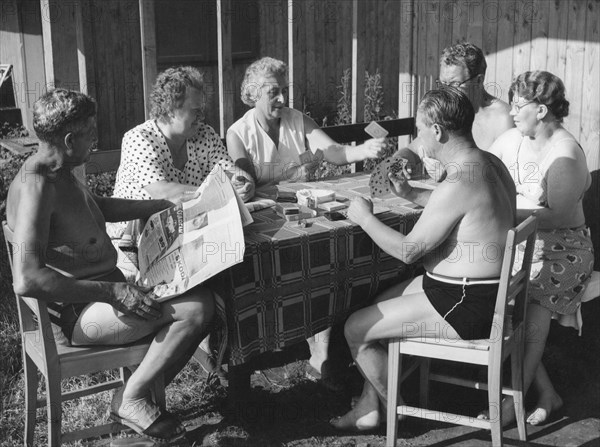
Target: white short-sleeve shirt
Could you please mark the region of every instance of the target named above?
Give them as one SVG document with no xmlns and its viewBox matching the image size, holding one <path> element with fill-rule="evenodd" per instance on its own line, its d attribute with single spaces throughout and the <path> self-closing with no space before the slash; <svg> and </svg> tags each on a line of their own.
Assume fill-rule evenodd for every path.
<svg viewBox="0 0 600 447">
<path fill-rule="evenodd" d="M 183 184 L 194 186 L 199 186 L 217 163 L 225 170 L 232 170 L 233 164 L 221 140 L 212 127 L 202 123 L 197 134 L 187 140 L 187 155 L 188 159 L 183 170 L 177 169 L 173 164 L 173 160 L 165 138 L 154 120 L 149 120 L 126 132 L 122 141 L 121 160 L 117 175 L 113 197 L 132 199 L 152 199 L 143 187 L 159 181 L 177 182 Z"/>
<path fill-rule="evenodd" d="M 299 155 L 306 151 L 304 124 L 304 116 L 301 111 L 284 107 L 281 115 L 278 146 L 276 146 L 267 133 L 259 124 L 255 116 L 255 108 L 251 109 L 228 129 L 228 133 L 232 132 L 240 138 L 254 167 L 257 178 L 257 187 L 273 181 L 278 182 L 282 180 L 293 180 L 284 177 L 284 172 L 291 167 L 301 165 Z"/>
</svg>

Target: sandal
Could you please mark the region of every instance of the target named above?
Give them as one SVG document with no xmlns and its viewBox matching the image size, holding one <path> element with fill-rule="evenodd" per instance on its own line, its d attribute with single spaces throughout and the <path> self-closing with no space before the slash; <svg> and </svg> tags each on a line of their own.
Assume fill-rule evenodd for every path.
<svg viewBox="0 0 600 447">
<path fill-rule="evenodd" d="M 132 429 L 137 433 L 144 436 L 161 445 L 183 438 L 185 434 L 185 429 L 175 416 L 165 410 L 163 411 L 150 400 L 146 397 L 123 402 L 123 394 L 124 388 L 120 388 L 114 395 L 109 410 L 108 418 L 113 421 L 120 423 Z"/>
</svg>

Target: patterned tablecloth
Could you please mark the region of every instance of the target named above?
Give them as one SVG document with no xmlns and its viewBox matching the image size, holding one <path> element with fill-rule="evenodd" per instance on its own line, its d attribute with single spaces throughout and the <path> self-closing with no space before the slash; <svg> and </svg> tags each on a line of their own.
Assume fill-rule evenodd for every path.
<svg viewBox="0 0 600 447">
<path fill-rule="evenodd" d="M 230 365 L 240 365 L 261 352 L 277 350 L 303 340 L 346 318 L 354 310 L 367 305 L 377 292 L 412 275 L 412 269 L 381 250 L 360 227 L 349 220 L 331 221 L 322 216 L 309 219 L 310 226 L 304 227 L 295 222 L 287 222 L 270 208 L 253 213 L 254 222 L 245 228 L 246 249 L 243 262 L 214 277 L 209 286 L 222 297 L 225 304 Z M 373 200 L 378 218 L 394 229 L 407 233 L 412 229 L 420 214 L 419 207 L 402 199 L 390 196 Z M 293 190 L 308 188 L 330 189 L 350 199 L 355 196 L 369 196 L 368 175 L 360 174 L 327 181 L 288 184 L 284 186 Z"/>
</svg>

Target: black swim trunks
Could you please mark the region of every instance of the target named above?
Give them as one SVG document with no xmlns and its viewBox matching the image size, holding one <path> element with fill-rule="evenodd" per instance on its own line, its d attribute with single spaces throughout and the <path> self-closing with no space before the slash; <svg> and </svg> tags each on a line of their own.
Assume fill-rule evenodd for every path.
<svg viewBox="0 0 600 447">
<path fill-rule="evenodd" d="M 82 312 L 89 303 L 76 303 L 70 304 L 53 302 L 48 304 L 48 311 L 51 322 L 59 327 L 70 343 L 74 328 Z"/>
<path fill-rule="evenodd" d="M 444 278 L 427 272 L 423 277 L 423 289 L 430 302 L 438 313 L 449 323 L 463 340 L 486 339 L 490 337 L 491 328 L 499 285 L 498 279 L 482 280 L 468 280 L 464 283 L 462 278 Z"/>
</svg>

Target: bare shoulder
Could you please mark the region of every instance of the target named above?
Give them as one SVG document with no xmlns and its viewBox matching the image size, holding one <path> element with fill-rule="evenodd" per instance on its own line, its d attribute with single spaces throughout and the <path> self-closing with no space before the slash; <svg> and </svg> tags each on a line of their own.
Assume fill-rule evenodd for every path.
<svg viewBox="0 0 600 447">
<path fill-rule="evenodd" d="M 15 221 L 17 217 L 17 208 L 23 208 L 36 212 L 50 212 L 54 208 L 56 195 L 56 181 L 46 176 L 36 163 L 36 161 L 33 156 L 25 162 L 13 180 L 9 188 L 6 205 L 7 220 L 10 227 L 14 229 Z"/>
</svg>

